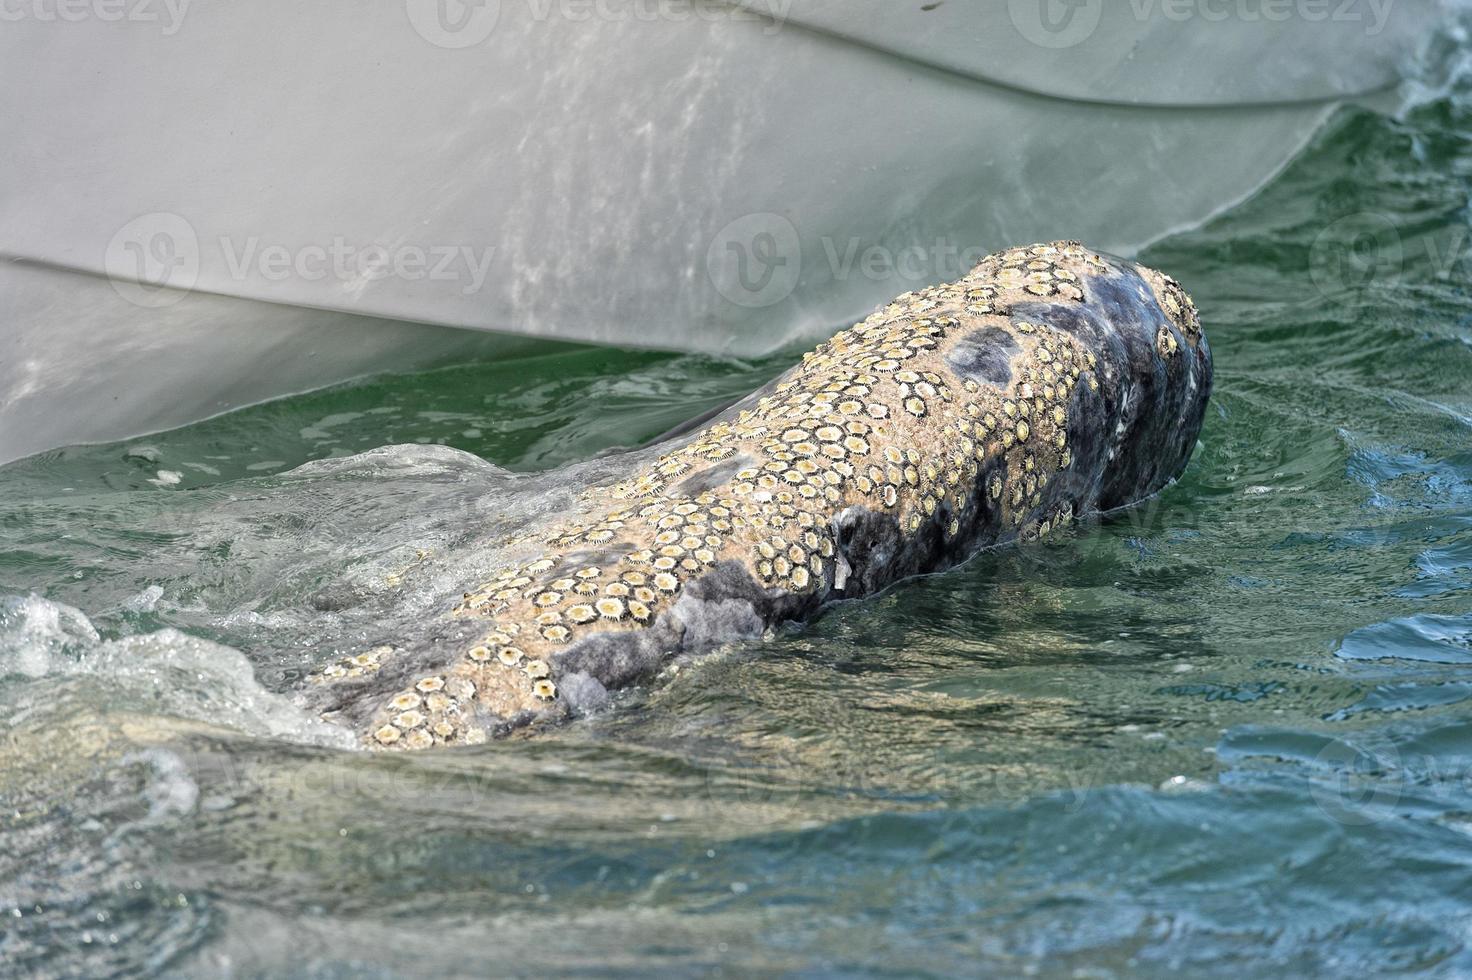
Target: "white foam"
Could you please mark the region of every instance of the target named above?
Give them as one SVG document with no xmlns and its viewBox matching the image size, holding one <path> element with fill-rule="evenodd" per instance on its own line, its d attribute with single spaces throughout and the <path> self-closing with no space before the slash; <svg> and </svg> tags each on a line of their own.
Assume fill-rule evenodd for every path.
<svg viewBox="0 0 1472 980">
<path fill-rule="evenodd" d="M 250 734 L 311 744 L 349 748 L 353 743 L 350 733 L 325 723 L 259 684 L 249 661 L 239 650 L 169 628 L 146 634 L 104 641 L 84 614 L 74 608 L 32 595 L 0 599 L 0 673 L 47 684 L 42 698 L 35 684 L 17 683 L 6 686 L 0 693 L 28 718 L 82 704 L 104 712 L 119 711 L 190 720 Z M 150 588 L 144 594 L 157 601 Z"/>
<path fill-rule="evenodd" d="M 30 595 L 4 597 L 0 602 L 0 676 L 18 674 L 33 679 L 40 678 L 72 662 L 67 655 L 99 642 L 100 636 L 85 615 L 75 608 Z"/>
</svg>

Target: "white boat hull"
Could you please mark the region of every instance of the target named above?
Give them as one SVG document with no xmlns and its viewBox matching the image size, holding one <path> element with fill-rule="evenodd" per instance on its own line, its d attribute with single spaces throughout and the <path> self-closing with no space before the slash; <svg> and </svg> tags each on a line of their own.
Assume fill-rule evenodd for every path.
<svg viewBox="0 0 1472 980">
<path fill-rule="evenodd" d="M 1102 14 L 1090 35 L 1061 48 L 1033 42 L 1016 24 L 1017 4 L 944 4 L 931 19 L 882 5 L 798 4 L 774 21 L 736 8 L 657 6 L 600 0 L 577 18 L 578 0 L 300 5 L 258 0 L 184 7 L 172 34 L 164 5 L 156 22 L 20 18 L 0 29 L 0 128 L 7 148 L 0 202 L 0 289 L 12 314 L 4 328 L 19 356 L 0 366 L 0 462 L 60 444 L 119 438 L 389 366 L 407 366 L 496 347 L 452 328 L 603 343 L 754 354 L 851 322 L 904 287 L 952 278 L 978 254 L 1011 242 L 1073 238 L 1124 253 L 1248 196 L 1283 165 L 1342 100 L 1386 88 L 1446 13 L 1434 5 L 1396 15 L 1376 36 L 1279 25 L 1235 25 L 1233 48 L 1211 65 L 1199 63 L 1205 26 Z M 1257 35 L 1303 55 L 1277 86 L 1251 53 Z"/>
</svg>

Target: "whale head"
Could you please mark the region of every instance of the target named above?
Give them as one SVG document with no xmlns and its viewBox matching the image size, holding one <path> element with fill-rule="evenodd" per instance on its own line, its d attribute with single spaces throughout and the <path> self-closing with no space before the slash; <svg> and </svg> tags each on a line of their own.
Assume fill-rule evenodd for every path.
<svg viewBox="0 0 1472 980">
<path fill-rule="evenodd" d="M 1106 440 L 1109 455 L 1103 466 L 1098 506 L 1105 511 L 1125 506 L 1156 494 L 1181 474 L 1198 441 L 1213 383 L 1213 358 L 1195 304 L 1180 283 L 1153 268 L 1112 258 L 1116 273 L 1104 280 L 1114 291 L 1115 309 L 1110 319 L 1120 357 L 1118 381 L 1122 385 L 1114 431 Z"/>
</svg>

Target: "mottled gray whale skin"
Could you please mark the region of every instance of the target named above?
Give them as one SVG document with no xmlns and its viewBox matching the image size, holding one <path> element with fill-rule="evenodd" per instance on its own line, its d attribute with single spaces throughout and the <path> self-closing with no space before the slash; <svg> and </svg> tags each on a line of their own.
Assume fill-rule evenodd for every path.
<svg viewBox="0 0 1472 980">
<path fill-rule="evenodd" d="M 952 567 L 983 548 L 1046 536 L 1080 516 L 1130 505 L 1156 493 L 1182 472 L 1196 443 L 1213 380 L 1211 356 L 1195 308 L 1179 284 L 1153 270 L 1096 253 L 1075 242 L 1057 242 L 992 254 L 961 280 L 906 294 L 806 354 L 801 364 L 705 424 L 631 460 L 613 479 L 590 477 L 571 507 L 506 542 L 504 569 L 465 592 L 419 642 L 388 643 L 334 663 L 311 676 L 302 697 L 326 719 L 351 727 L 372 748 L 412 749 L 469 744 L 600 706 L 610 690 L 649 676 L 671 657 L 757 636 L 778 622 L 808 618 L 831 601 L 863 597 L 907 577 Z"/>
</svg>

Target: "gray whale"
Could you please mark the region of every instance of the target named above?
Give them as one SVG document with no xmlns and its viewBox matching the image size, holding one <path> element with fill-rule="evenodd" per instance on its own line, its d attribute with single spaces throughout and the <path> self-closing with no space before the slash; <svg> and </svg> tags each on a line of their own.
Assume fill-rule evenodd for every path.
<svg viewBox="0 0 1472 980">
<path fill-rule="evenodd" d="M 984 548 L 1046 536 L 1081 516 L 1123 507 L 1155 494 L 1182 472 L 1196 443 L 1212 383 L 1211 355 L 1195 307 L 1177 282 L 1153 270 L 1098 254 L 1073 241 L 995 253 L 960 280 L 905 294 L 807 353 L 799 364 L 741 402 L 640 456 L 579 488 L 570 510 L 546 515 L 506 545 L 519 559 L 459 596 L 424 642 L 389 643 L 336 661 L 310 676 L 301 697 L 325 719 L 351 727 L 371 749 L 411 749 L 472 744 L 605 703 L 608 691 L 649 676 L 671 657 L 757 636 L 776 623 L 809 618 L 829 602 L 868 596 L 904 578 L 951 567 Z"/>
</svg>

